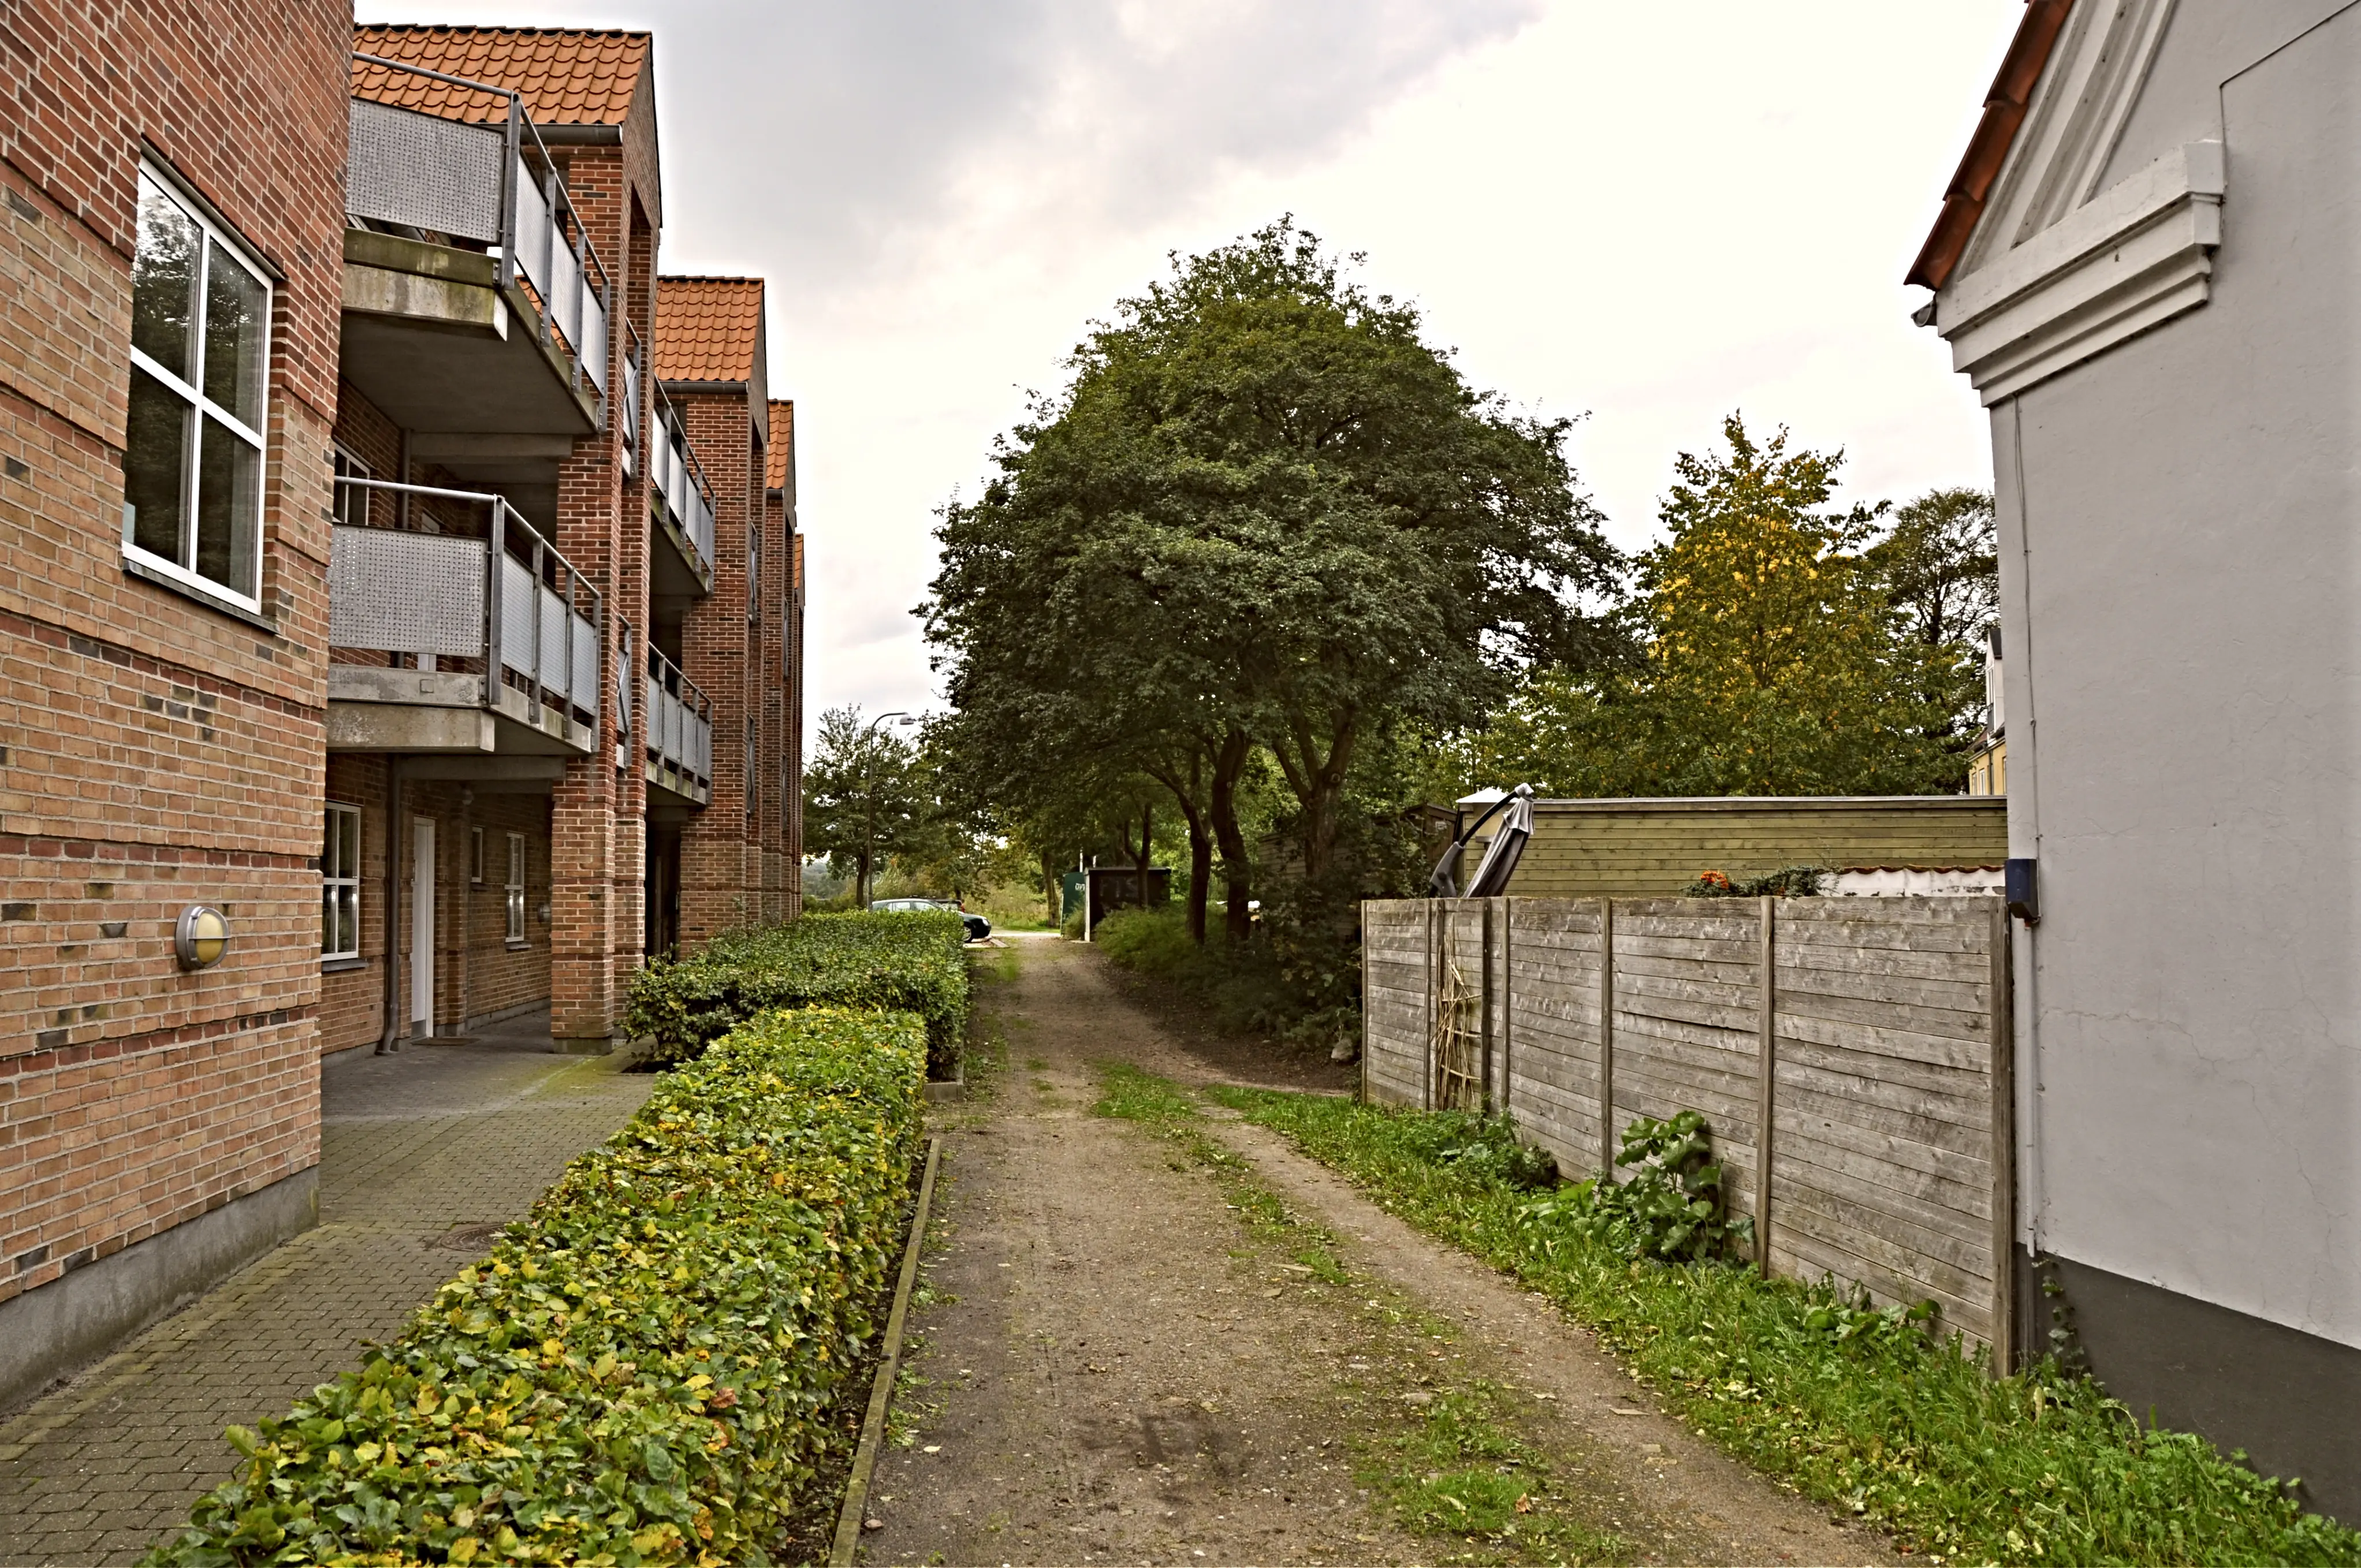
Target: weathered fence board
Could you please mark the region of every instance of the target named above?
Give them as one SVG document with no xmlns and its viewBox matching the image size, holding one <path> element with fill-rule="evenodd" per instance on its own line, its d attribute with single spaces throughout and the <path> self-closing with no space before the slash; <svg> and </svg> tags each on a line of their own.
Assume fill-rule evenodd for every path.
<svg viewBox="0 0 2361 1568">
<path fill-rule="evenodd" d="M 1370 1100 L 1414 1106 L 1481 1105 L 1505 1113 L 1571 1177 L 1599 1173 L 1631 1120 L 1697 1109 L 1708 1118 L 1730 1212 L 1756 1214 L 1772 1271 L 1858 1286 L 1883 1302 L 1938 1300 L 1945 1325 L 1987 1343 L 2010 1335 L 2010 1123 L 2004 924 L 1994 899 L 1927 897 L 1866 900 L 1511 899 L 1374 903 L 1364 906 L 1365 1091 Z"/>
</svg>

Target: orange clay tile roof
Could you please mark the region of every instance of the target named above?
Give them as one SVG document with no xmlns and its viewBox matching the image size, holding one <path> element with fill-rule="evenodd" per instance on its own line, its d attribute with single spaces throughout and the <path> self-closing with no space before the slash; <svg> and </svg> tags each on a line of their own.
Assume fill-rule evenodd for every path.
<svg viewBox="0 0 2361 1568">
<path fill-rule="evenodd" d="M 654 363 L 660 381 L 746 382 L 752 379 L 762 320 L 764 284 L 757 278 L 661 277 L 658 283 Z"/>
<path fill-rule="evenodd" d="M 354 49 L 521 93 L 526 112 L 537 125 L 621 125 L 629 112 L 652 46 L 650 33 L 618 30 L 401 26 L 357 27 Z M 351 68 L 353 95 L 447 118 L 478 121 L 505 120 L 505 104 L 480 93 L 356 60 Z"/>
<path fill-rule="evenodd" d="M 794 408 L 792 400 L 772 400 L 769 403 L 770 443 L 766 450 L 765 488 L 772 489 L 783 489 L 785 484 L 789 460 L 792 451 Z"/>
<path fill-rule="evenodd" d="M 1978 126 L 1946 192 L 1940 212 L 1905 282 L 1939 291 L 1949 280 L 1981 217 L 1988 197 L 2029 108 L 2031 95 L 2045 68 L 2074 0 L 2026 0 L 2026 9 L 1984 103 Z"/>
</svg>

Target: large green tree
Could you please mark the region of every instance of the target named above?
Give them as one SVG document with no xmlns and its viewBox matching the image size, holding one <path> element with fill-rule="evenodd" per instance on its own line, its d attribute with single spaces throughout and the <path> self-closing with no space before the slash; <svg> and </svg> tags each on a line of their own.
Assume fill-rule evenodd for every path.
<svg viewBox="0 0 2361 1568">
<path fill-rule="evenodd" d="M 1785 432 L 1757 441 L 1736 414 L 1724 422 L 1724 450 L 1676 458 L 1676 482 L 1661 509 L 1668 536 L 1640 558 L 1630 622 L 1644 654 L 1634 666 L 1596 676 L 1560 669 L 1539 672 L 1475 746 L 1477 767 L 1497 778 L 1527 778 L 1554 793 L 1577 795 L 1909 794 L 1956 788 L 1957 760 L 1946 744 L 1956 710 L 1960 647 L 1949 630 L 1969 597 L 1956 578 L 1963 565 L 1918 540 L 1893 549 L 1883 507 L 1831 505 L 1842 455 L 1790 448 Z"/>
<path fill-rule="evenodd" d="M 840 707 L 824 711 L 818 727 L 815 750 L 804 771 L 805 841 L 807 851 L 828 855 L 833 871 L 855 878 L 856 907 L 866 908 L 875 872 L 885 857 L 899 853 L 923 854 L 933 844 L 937 811 L 928 767 L 917 743 L 883 724 L 863 718 L 859 707 Z"/>
<path fill-rule="evenodd" d="M 1517 666 L 1536 657 L 1587 668 L 1614 639 L 1585 601 L 1612 590 L 1617 563 L 1564 456 L 1568 423 L 1523 418 L 1466 383 L 1447 355 L 1425 343 L 1415 307 L 1361 289 L 1312 237 L 1283 221 L 1235 244 L 1188 258 L 1091 332 L 1069 359 L 1070 384 L 998 444 L 994 475 L 977 501 L 946 508 L 928 625 L 984 772 L 1091 751 L 1122 773 L 1158 779 L 1222 860 L 1234 933 L 1242 930 L 1253 857 L 1239 820 L 1237 789 L 1257 748 L 1273 759 L 1289 789 L 1300 869 L 1313 883 L 1334 872 L 1356 754 L 1399 717 L 1441 727 L 1472 724 L 1510 687 Z"/>
<path fill-rule="evenodd" d="M 1891 529 L 1865 555 L 1883 585 L 1902 635 L 1921 644 L 1927 685 L 1922 694 L 1936 737 L 1959 766 L 1959 781 L 1963 782 L 1966 756 L 1973 748 L 1983 697 L 1982 651 L 1998 615 L 1997 539 L 1993 499 L 1989 492 L 1965 488 L 1938 488 L 1895 508 Z"/>
</svg>

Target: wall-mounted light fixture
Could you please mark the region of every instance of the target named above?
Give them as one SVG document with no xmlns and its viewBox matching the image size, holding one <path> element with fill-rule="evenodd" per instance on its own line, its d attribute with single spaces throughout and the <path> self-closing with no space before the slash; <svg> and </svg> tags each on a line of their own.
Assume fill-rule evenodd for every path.
<svg viewBox="0 0 2361 1568">
<path fill-rule="evenodd" d="M 182 968 L 194 970 L 209 968 L 219 962 L 230 946 L 230 930 L 227 919 L 218 908 L 201 905 L 186 907 L 178 917 L 175 933 L 175 953 Z"/>
</svg>

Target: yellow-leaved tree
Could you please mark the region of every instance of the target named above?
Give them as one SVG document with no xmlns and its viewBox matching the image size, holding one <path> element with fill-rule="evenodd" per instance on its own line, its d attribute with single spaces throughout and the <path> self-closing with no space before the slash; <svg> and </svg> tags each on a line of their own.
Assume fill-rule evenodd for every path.
<svg viewBox="0 0 2361 1568">
<path fill-rule="evenodd" d="M 1529 779 L 1555 795 L 1916 794 L 1958 788 L 1959 757 L 1945 743 L 1965 647 L 1913 637 L 1870 550 L 1881 537 L 1882 508 L 1829 506 L 1842 455 L 1789 449 L 1785 430 L 1758 442 L 1735 413 L 1724 422 L 1725 451 L 1676 458 L 1676 483 L 1660 510 L 1669 536 L 1640 557 L 1630 618 L 1642 655 L 1635 666 L 1598 676 L 1539 673 L 1476 743 L 1478 772 L 1490 779 Z"/>
</svg>

